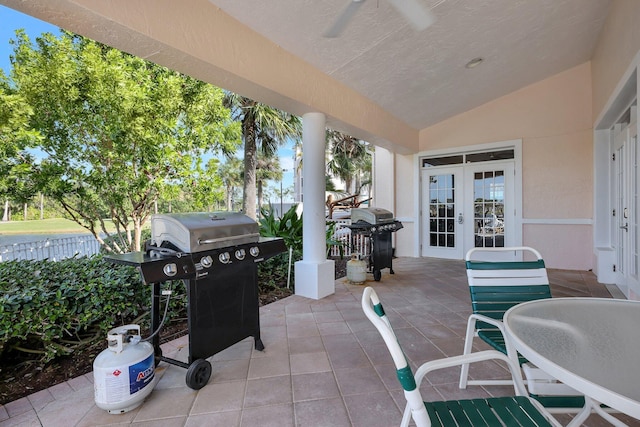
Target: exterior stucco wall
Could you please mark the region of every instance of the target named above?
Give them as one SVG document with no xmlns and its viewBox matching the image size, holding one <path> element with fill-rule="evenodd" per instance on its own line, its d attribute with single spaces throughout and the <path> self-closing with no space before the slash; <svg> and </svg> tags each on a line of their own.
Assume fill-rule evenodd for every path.
<svg viewBox="0 0 640 427">
<path fill-rule="evenodd" d="M 413 210 L 413 204 L 417 197 L 417 192 L 409 190 L 418 187 L 414 182 L 413 169 L 414 171 L 414 156 L 409 156 L 395 155 L 394 168 L 396 172 L 395 189 L 396 202 L 395 211 L 396 218 L 402 222 L 404 228 L 396 232 L 396 239 L 395 243 L 396 255 L 401 256 L 414 256 L 415 243 L 419 229 L 419 225 L 416 221 Z"/>
<path fill-rule="evenodd" d="M 585 63 L 435 125 L 420 132 L 420 151 L 443 149 L 522 138 L 523 244 L 535 247 L 542 252 L 549 268 L 592 269 L 593 165 L 593 145 L 591 95 L 591 65 Z M 417 196 L 419 189 L 415 188 L 412 193 Z"/>
<path fill-rule="evenodd" d="M 593 96 L 593 116 L 592 121 L 596 121 L 602 114 L 621 79 L 636 57 L 640 48 L 640 27 L 638 23 L 640 16 L 640 2 L 636 0 L 614 0 L 594 50 L 591 63 L 593 86 L 592 90 Z"/>
<path fill-rule="evenodd" d="M 419 229 L 419 225 L 416 221 L 413 210 L 416 197 L 417 186 L 414 181 L 414 155 L 405 156 L 393 153 L 381 147 L 376 147 L 374 154 L 374 190 L 372 206 L 389 210 L 394 213 L 395 218 L 403 223 L 403 228 L 394 234 L 394 247 L 396 256 L 417 256 L 415 250 Z"/>
<path fill-rule="evenodd" d="M 394 163 L 395 154 L 381 147 L 375 147 L 373 158 L 373 181 L 371 206 L 386 209 L 395 213 L 395 209 L 394 181 L 395 180 Z"/>
<path fill-rule="evenodd" d="M 528 137 L 523 140 L 523 218 L 549 219 L 558 218 L 566 219 L 573 218 L 592 218 L 593 200 L 592 196 L 593 178 L 592 168 L 593 156 L 590 146 L 592 139 L 592 133 L 591 128 L 561 135 L 554 135 L 543 137 Z"/>
</svg>

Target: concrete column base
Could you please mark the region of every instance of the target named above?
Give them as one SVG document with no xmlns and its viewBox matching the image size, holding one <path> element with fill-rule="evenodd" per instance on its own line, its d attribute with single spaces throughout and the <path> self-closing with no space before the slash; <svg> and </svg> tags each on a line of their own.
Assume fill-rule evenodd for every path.
<svg viewBox="0 0 640 427">
<path fill-rule="evenodd" d="M 303 260 L 295 263 L 295 294 L 301 296 L 313 299 L 320 299 L 335 293 L 335 264 L 333 260 L 327 260 L 320 262 L 312 262 Z"/>
</svg>

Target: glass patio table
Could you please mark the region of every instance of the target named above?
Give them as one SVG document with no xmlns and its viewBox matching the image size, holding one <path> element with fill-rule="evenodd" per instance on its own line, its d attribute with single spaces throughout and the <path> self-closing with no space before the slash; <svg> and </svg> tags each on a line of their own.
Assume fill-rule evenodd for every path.
<svg viewBox="0 0 640 427">
<path fill-rule="evenodd" d="M 506 312 L 503 319 L 508 336 L 518 352 L 544 371 L 585 395 L 586 406 L 569 425 L 578 425 L 589 416 L 592 409 L 609 419 L 609 415 L 600 409 L 598 402 L 640 420 L 640 301 L 597 298 L 553 298 L 532 301 L 516 305 Z"/>
</svg>

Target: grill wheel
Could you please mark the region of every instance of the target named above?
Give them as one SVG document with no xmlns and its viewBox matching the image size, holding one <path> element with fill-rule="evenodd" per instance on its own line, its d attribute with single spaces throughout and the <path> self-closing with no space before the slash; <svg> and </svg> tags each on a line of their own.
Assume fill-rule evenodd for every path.
<svg viewBox="0 0 640 427">
<path fill-rule="evenodd" d="M 198 390 L 204 387 L 208 382 L 210 378 L 212 370 L 212 366 L 207 360 L 201 359 L 197 359 L 190 365 L 187 371 L 186 378 L 186 383 L 188 387 L 194 390 Z"/>
</svg>

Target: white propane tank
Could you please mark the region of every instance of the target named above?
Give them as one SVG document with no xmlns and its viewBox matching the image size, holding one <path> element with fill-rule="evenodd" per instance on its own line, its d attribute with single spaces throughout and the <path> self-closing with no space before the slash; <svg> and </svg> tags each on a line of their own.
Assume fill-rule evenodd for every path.
<svg viewBox="0 0 640 427">
<path fill-rule="evenodd" d="M 363 284 L 366 280 L 367 267 L 365 261 L 359 259 L 359 254 L 352 254 L 351 260 L 347 262 L 347 278 L 352 284 L 356 284 L 358 285 Z"/>
<path fill-rule="evenodd" d="M 141 341 L 140 332 L 140 326 L 129 324 L 108 331 L 108 348 L 101 352 L 94 361 L 93 366 L 95 401 L 96 405 L 112 414 L 120 414 L 131 410 L 140 405 L 153 389 L 155 381 L 154 347 L 149 342 Z"/>
</svg>

